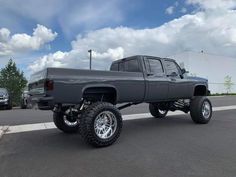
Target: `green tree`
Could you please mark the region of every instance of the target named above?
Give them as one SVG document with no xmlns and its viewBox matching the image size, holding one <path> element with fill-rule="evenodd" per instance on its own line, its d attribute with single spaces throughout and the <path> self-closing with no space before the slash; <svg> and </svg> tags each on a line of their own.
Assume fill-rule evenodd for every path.
<svg viewBox="0 0 236 177">
<path fill-rule="evenodd" d="M 14 106 L 18 105 L 20 104 L 20 100 L 23 89 L 26 87 L 27 81 L 25 77 L 24 78 L 24 73 L 17 68 L 15 63 L 11 58 L 8 63 L 5 67 L 0 70 L 0 87 L 3 88 L 7 88 L 10 93 L 10 94 L 12 97 L 12 101 Z"/>
<path fill-rule="evenodd" d="M 224 79 L 224 85 L 226 89 L 227 93 L 230 93 L 233 85 L 235 84 L 232 82 L 232 76 L 231 78 L 228 74 Z"/>
</svg>

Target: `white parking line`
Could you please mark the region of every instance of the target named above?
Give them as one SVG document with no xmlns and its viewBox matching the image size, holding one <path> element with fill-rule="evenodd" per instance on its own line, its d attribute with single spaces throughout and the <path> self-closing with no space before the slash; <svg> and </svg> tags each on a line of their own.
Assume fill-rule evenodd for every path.
<svg viewBox="0 0 236 177">
<path fill-rule="evenodd" d="M 236 105 L 232 105 L 230 106 L 225 106 L 217 107 L 213 107 L 213 111 L 220 111 L 229 110 L 236 109 Z"/>
<path fill-rule="evenodd" d="M 214 98 L 218 98 L 227 97 L 225 96 L 209 96 L 207 97 Z"/>
<path fill-rule="evenodd" d="M 3 135 L 4 133 L 9 134 L 25 132 L 41 130 L 53 129 L 56 128 L 53 122 L 45 122 L 47 123 L 42 123 L 28 124 L 20 125 L 10 126 L 6 129 L 4 131 L 2 126 L 2 128 L 3 132 L 2 130 Z M 122 116 L 124 121 L 129 120 L 133 120 L 146 118 L 150 118 L 152 117 L 150 113 L 139 113 L 141 114 L 136 114 L 124 115 Z M 221 111 L 230 110 L 234 110 L 236 109 L 236 105 L 234 105 L 230 106 L 214 107 L 213 106 L 213 111 Z M 183 115 L 184 113 L 180 111 L 175 111 L 177 112 L 170 112 L 169 111 L 168 116 L 179 115 Z M 1 131 L 1 126 L 0 129 Z M 6 127 L 5 125 L 4 127 Z"/>
<path fill-rule="evenodd" d="M 0 126 L 0 140 L 1 138 L 7 130 L 8 130 L 9 126 Z"/>
</svg>

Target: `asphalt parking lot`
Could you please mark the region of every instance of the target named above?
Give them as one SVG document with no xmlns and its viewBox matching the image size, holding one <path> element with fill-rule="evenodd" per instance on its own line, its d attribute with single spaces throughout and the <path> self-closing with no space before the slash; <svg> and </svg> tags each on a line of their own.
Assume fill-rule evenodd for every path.
<svg viewBox="0 0 236 177">
<path fill-rule="evenodd" d="M 52 176 L 59 177 L 63 176 L 68 177 L 78 176 L 85 177 L 112 177 L 139 177 L 174 176 L 178 177 L 183 176 L 214 176 L 236 177 L 236 109 L 223 110 L 223 109 L 214 112 L 211 122 L 206 125 L 195 125 L 188 114 L 178 115 L 170 115 L 165 119 L 146 118 L 135 120 L 124 121 L 124 125 L 121 136 L 115 144 L 109 147 L 96 149 L 84 143 L 79 134 L 69 135 L 63 133 L 56 129 L 51 129 L 9 134 L 4 134 L 0 140 L 0 176 L 7 177 L 17 177 Z M 10 111 L 0 111 L 0 125 L 16 125 L 40 123 L 52 121 L 52 113 L 48 111 L 14 109 Z M 236 105 L 236 96 L 210 98 L 214 107 L 224 107 Z M 143 113 L 148 112 L 146 103 L 121 111 L 125 115 Z"/>
</svg>

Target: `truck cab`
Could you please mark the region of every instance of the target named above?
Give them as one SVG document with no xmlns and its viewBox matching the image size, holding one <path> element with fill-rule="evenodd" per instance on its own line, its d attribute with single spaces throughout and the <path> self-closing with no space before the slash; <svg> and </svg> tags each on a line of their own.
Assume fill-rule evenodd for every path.
<svg viewBox="0 0 236 177">
<path fill-rule="evenodd" d="M 179 65 L 177 64 L 175 60 L 167 58 L 163 58 L 150 56 L 134 56 L 118 60 L 113 62 L 110 68 L 111 71 L 128 72 L 142 72 L 146 84 L 145 89 L 146 89 L 145 100 L 147 102 L 156 102 L 156 100 L 160 100 L 160 101 L 164 100 L 168 101 L 169 100 L 174 100 L 180 98 L 190 98 L 194 96 L 195 83 L 193 79 L 190 80 L 185 74 L 186 72 L 184 68 L 181 69 Z M 206 95 L 208 86 L 206 82 L 199 83 L 200 79 L 195 82 L 201 85 L 202 95 Z"/>
</svg>

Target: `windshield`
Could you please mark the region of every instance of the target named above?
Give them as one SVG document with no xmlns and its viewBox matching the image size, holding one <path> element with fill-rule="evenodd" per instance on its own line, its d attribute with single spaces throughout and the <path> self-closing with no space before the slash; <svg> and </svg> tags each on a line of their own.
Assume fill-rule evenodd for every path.
<svg viewBox="0 0 236 177">
<path fill-rule="evenodd" d="M 7 93 L 7 90 L 4 88 L 0 88 L 0 93 Z"/>
<path fill-rule="evenodd" d="M 0 88 L 0 92 L 7 92 L 7 89 L 3 88 Z"/>
</svg>

